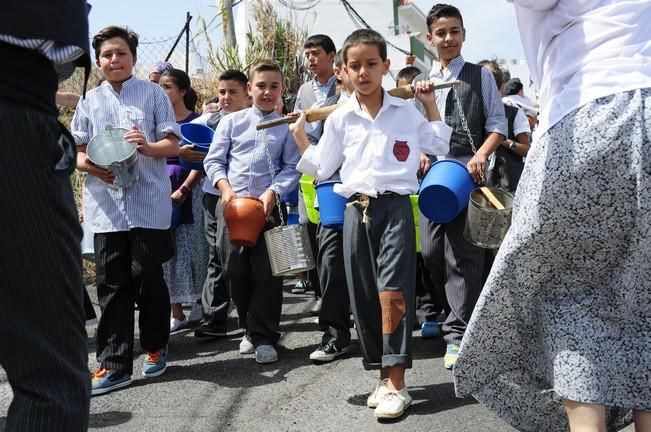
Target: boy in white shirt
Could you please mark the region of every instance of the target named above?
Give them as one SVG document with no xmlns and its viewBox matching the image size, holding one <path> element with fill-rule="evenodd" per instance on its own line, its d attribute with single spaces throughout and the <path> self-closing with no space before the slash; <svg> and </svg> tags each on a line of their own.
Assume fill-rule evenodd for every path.
<svg viewBox="0 0 651 432">
<path fill-rule="evenodd" d="M 409 195 L 418 192 L 418 173 L 426 168 L 424 154 L 439 154 L 447 152 L 451 129 L 441 122 L 433 93 L 426 90 L 427 83 L 418 84 L 416 92 L 417 98 L 423 102 L 430 124 L 425 120 L 410 103 L 390 96 L 381 88 L 382 77 L 389 71 L 385 42 L 381 35 L 371 30 L 357 30 L 347 38 L 343 46 L 344 67 L 355 89 L 355 95 L 327 119 L 319 145 L 311 147 L 304 131 L 305 114 L 301 114 L 297 122 L 289 127 L 303 156 L 296 169 L 320 179 L 327 179 L 340 168 L 342 184 L 335 186 L 335 192 L 348 198 L 344 226 L 344 261 L 352 308 L 360 339 L 364 368 L 381 370 L 381 380 L 368 398 L 367 405 L 375 409 L 375 416 L 381 419 L 401 417 L 411 402 L 404 380 L 405 369 L 411 367 L 411 336 L 416 270 L 415 237 L 412 209 Z"/>
</svg>

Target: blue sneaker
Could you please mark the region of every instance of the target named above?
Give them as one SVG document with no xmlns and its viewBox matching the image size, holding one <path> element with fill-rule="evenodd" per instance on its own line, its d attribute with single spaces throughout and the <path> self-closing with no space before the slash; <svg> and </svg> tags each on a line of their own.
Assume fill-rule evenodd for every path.
<svg viewBox="0 0 651 432">
<path fill-rule="evenodd" d="M 447 347 L 446 353 L 444 357 L 444 365 L 446 369 L 453 369 L 454 365 L 455 365 L 459 355 L 460 346 L 456 344 L 448 344 Z"/>
<path fill-rule="evenodd" d="M 133 382 L 130 375 L 121 371 L 100 368 L 92 374 L 92 378 L 91 380 L 92 384 L 91 395 L 94 396 L 104 394 L 129 385 Z"/>
<path fill-rule="evenodd" d="M 166 370 L 166 365 L 167 347 L 158 350 L 153 352 L 148 352 L 143 363 L 142 375 L 145 377 L 156 377 L 162 375 Z"/>
<path fill-rule="evenodd" d="M 422 338 L 434 338 L 440 336 L 441 333 L 439 323 L 435 321 L 424 321 L 421 326 L 421 334 Z"/>
</svg>

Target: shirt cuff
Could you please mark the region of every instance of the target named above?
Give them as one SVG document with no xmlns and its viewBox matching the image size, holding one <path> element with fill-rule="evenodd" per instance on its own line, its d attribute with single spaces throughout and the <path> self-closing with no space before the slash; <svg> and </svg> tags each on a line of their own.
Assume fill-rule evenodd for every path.
<svg viewBox="0 0 651 432">
<path fill-rule="evenodd" d="M 316 146 L 310 145 L 305 151 L 296 166 L 296 170 L 311 176 L 318 179 L 318 174 L 319 166 L 314 159 L 315 156 Z"/>
<path fill-rule="evenodd" d="M 76 145 L 79 146 L 85 145 L 89 143 L 90 139 L 90 137 L 88 133 L 84 132 L 80 132 L 74 131 L 72 134 L 74 138 Z"/>
<path fill-rule="evenodd" d="M 157 125 L 156 131 L 157 133 L 157 140 L 164 139 L 168 134 L 172 134 L 176 135 L 179 139 L 183 139 L 182 138 L 179 125 L 175 122 L 165 122 Z"/>
<path fill-rule="evenodd" d="M 442 121 L 430 121 L 429 123 L 436 137 L 444 141 L 449 143 L 452 133 L 453 129 Z"/>
</svg>

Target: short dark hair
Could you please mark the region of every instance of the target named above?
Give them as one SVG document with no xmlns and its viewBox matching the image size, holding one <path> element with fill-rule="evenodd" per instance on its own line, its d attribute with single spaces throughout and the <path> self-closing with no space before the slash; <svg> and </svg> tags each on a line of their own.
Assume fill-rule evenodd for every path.
<svg viewBox="0 0 651 432">
<path fill-rule="evenodd" d="M 414 66 L 408 66 L 401 69 L 396 76 L 396 82 L 400 80 L 401 79 L 405 79 L 411 81 L 413 81 L 414 78 L 421 73 L 421 70 Z"/>
<path fill-rule="evenodd" d="M 483 60 L 478 63 L 479 65 L 485 67 L 490 70 L 493 74 L 498 90 L 501 91 L 504 80 L 504 74 L 502 70 L 497 61 L 493 60 Z"/>
<path fill-rule="evenodd" d="M 354 46 L 358 46 L 364 44 L 377 46 L 382 61 L 387 60 L 387 45 L 385 40 L 380 33 L 370 29 L 359 29 L 352 33 L 345 39 L 342 50 L 344 63 L 347 63 L 347 55 L 348 49 Z"/>
<path fill-rule="evenodd" d="M 446 4 L 435 4 L 430 10 L 427 16 L 427 26 L 429 31 L 431 31 L 431 27 L 434 22 L 441 18 L 455 18 L 460 19 L 461 27 L 464 28 L 463 18 L 459 9 L 454 6 Z"/>
<path fill-rule="evenodd" d="M 308 37 L 305 41 L 303 47 L 305 48 L 320 47 L 324 50 L 326 54 L 337 51 L 334 43 L 330 37 L 326 35 L 322 34 L 316 34 Z"/>
<path fill-rule="evenodd" d="M 334 58 L 334 65 L 339 68 L 343 65 L 344 62 L 343 57 L 343 53 L 341 49 L 337 51 Z"/>
<path fill-rule="evenodd" d="M 251 67 L 249 74 L 249 81 L 252 81 L 255 74 L 259 72 L 272 71 L 277 72 L 283 77 L 281 66 L 275 61 L 270 59 L 261 60 Z"/>
<path fill-rule="evenodd" d="M 185 107 L 191 111 L 195 111 L 198 97 L 195 91 L 191 86 L 191 81 L 187 73 L 179 69 L 171 69 L 161 73 L 161 78 L 166 77 L 170 78 L 179 89 L 185 91 L 183 99 Z"/>
<path fill-rule="evenodd" d="M 242 71 L 235 69 L 229 69 L 222 72 L 218 77 L 218 81 L 235 81 L 241 84 L 245 89 L 248 82 L 248 78 Z"/>
<path fill-rule="evenodd" d="M 133 56 L 137 57 L 137 49 L 139 38 L 138 34 L 126 27 L 113 26 L 109 26 L 102 29 L 93 37 L 92 46 L 95 52 L 95 57 L 98 61 L 102 44 L 108 40 L 117 37 L 122 38 L 127 44 Z"/>
</svg>

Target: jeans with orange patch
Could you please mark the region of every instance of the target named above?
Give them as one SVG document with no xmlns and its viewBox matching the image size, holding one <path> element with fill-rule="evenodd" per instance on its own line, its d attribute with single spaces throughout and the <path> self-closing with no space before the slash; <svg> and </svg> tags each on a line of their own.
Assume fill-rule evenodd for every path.
<svg viewBox="0 0 651 432">
<path fill-rule="evenodd" d="M 411 202 L 408 195 L 400 195 L 389 193 L 375 198 L 357 194 L 350 198 L 346 209 L 344 227 L 344 264 L 353 313 L 362 351 L 364 368 L 369 370 L 398 366 L 411 368 L 411 336 L 415 303 L 416 263 L 415 232 Z"/>
</svg>

